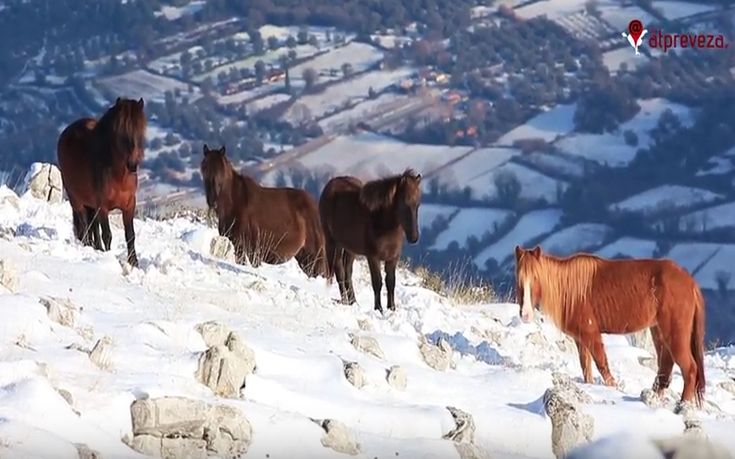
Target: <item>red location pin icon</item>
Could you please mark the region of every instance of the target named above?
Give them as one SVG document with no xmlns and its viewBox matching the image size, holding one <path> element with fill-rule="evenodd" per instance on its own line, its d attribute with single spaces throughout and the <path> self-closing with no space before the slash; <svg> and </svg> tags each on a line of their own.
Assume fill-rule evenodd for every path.
<svg viewBox="0 0 735 459">
<path fill-rule="evenodd" d="M 635 43 L 637 43 L 643 31 L 643 23 L 639 20 L 635 19 L 630 22 L 628 26 L 629 34 Z"/>
</svg>

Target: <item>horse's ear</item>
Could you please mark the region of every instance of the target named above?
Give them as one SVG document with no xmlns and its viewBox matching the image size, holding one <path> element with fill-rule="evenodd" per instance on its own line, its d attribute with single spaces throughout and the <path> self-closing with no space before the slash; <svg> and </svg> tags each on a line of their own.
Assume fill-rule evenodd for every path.
<svg viewBox="0 0 735 459">
<path fill-rule="evenodd" d="M 203 146 L 203 153 L 205 156 L 209 154 L 210 150 L 211 151 L 206 143 Z"/>
<path fill-rule="evenodd" d="M 422 179 L 422 176 L 419 172 L 416 177 L 417 183 L 420 183 Z"/>
<path fill-rule="evenodd" d="M 222 145 L 221 150 L 220 148 L 220 152 L 222 155 L 226 155 L 226 149 L 225 145 Z"/>
<path fill-rule="evenodd" d="M 531 251 L 532 255 L 536 258 L 540 258 L 539 257 L 541 253 L 541 248 L 538 246 L 537 246 Z"/>
<path fill-rule="evenodd" d="M 121 101 L 121 97 L 117 97 L 116 100 L 115 105 L 119 105 Z"/>
<path fill-rule="evenodd" d="M 141 109 L 144 108 L 144 102 L 143 98 L 140 98 L 138 102 L 138 104 Z"/>
<path fill-rule="evenodd" d="M 516 245 L 515 248 L 515 255 L 517 260 L 519 260 L 523 254 L 524 250 L 522 249 L 520 245 Z"/>
</svg>

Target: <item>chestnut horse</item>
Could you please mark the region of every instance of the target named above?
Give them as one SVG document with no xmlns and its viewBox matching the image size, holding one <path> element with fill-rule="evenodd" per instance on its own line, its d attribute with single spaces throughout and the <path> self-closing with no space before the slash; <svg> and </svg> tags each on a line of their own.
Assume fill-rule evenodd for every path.
<svg viewBox="0 0 735 459">
<path fill-rule="evenodd" d="M 409 169 L 401 174 L 368 182 L 364 184 L 357 178 L 349 176 L 336 177 L 327 182 L 320 197 L 319 207 L 322 224 L 324 230 L 329 281 L 335 274 L 343 304 L 352 304 L 356 302 L 352 279 L 352 269 L 356 254 L 366 256 L 369 267 L 374 295 L 374 309 L 382 312 L 381 300 L 382 278 L 380 271 L 380 261 L 385 262 L 385 279 L 388 309 L 395 310 L 394 290 L 395 286 L 395 272 L 401 253 L 404 234 L 411 245 L 419 240 L 418 213 L 421 196 L 421 175 Z"/>
<path fill-rule="evenodd" d="M 528 251 L 516 245 L 516 293 L 522 319 L 526 322 L 532 321 L 535 306 L 547 314 L 555 325 L 576 342 L 585 383 L 592 383 L 591 359 L 593 359 L 606 385 L 615 387 L 616 383 L 609 369 L 601 334 L 629 334 L 650 328 L 657 355 L 658 371 L 652 389 L 660 395 L 669 386 L 674 362 L 679 366 L 684 382 L 680 405 L 696 398 L 697 406 L 702 407 L 705 388 L 704 351 L 705 310 L 703 295 L 695 280 L 680 266 L 668 259 L 636 259 L 614 260 L 587 254 L 578 254 L 565 258 L 559 258 L 541 252 L 540 246 Z"/>
<path fill-rule="evenodd" d="M 271 188 L 261 186 L 252 179 L 236 172 L 226 155 L 225 145 L 218 150 L 212 150 L 205 144 L 203 148 L 203 158 L 200 166 L 208 208 L 217 214 L 219 235 L 228 237 L 233 244 L 238 263 L 243 263 L 246 256 L 255 268 L 263 262 L 270 264 L 281 264 L 295 257 L 302 270 L 310 277 L 326 276 L 326 261 L 324 255 L 324 238 L 319 218 L 316 200 L 306 191 L 293 188 Z"/>
<path fill-rule="evenodd" d="M 115 104 L 105 112 L 99 120 L 92 118 L 81 118 L 68 125 L 59 136 L 57 144 L 57 158 L 64 187 L 72 209 L 75 236 L 86 245 L 94 246 L 98 250 L 110 251 L 112 237 L 108 215 L 111 210 L 121 209 L 127 248 L 127 261 L 133 266 L 139 266 L 135 248 L 135 233 L 133 223 L 136 205 L 136 195 L 138 183 L 137 170 L 143 159 L 147 122 L 142 98 L 137 101 L 118 97 Z M 102 231 L 101 239 L 99 233 L 100 224 Z"/>
</svg>

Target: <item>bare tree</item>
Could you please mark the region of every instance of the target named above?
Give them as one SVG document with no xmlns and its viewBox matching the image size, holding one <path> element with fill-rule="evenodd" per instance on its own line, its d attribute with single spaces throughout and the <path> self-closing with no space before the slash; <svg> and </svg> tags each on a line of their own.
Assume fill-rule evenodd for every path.
<svg viewBox="0 0 735 459">
<path fill-rule="evenodd" d="M 315 69 L 308 67 L 302 73 L 302 77 L 304 81 L 305 87 L 307 90 L 311 90 L 315 84 L 318 78 L 318 75 Z"/>
</svg>

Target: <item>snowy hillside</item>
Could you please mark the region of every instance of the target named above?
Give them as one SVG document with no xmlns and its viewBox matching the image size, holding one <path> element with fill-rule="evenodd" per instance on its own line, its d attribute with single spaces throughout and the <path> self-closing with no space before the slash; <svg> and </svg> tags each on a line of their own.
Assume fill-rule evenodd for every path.
<svg viewBox="0 0 735 459">
<path fill-rule="evenodd" d="M 356 264 L 355 281 L 359 304 L 351 307 L 336 304 L 337 285 L 305 278 L 295 263 L 253 269 L 213 258 L 209 253 L 214 230 L 188 220 L 135 220 L 140 269 L 123 269 L 119 261 L 125 253 L 121 227 L 115 214 L 112 252 L 98 253 L 72 240 L 69 203 L 47 204 L 29 196 L 18 198 L 5 187 L 0 190 L 0 259 L 4 260 L 0 304 L 0 457 L 76 457 L 75 444 L 85 444 L 107 458 L 140 457 L 120 439 L 132 435 L 130 404 L 136 399 L 176 395 L 240 408 L 253 429 L 247 457 L 345 457 L 322 444 L 323 429 L 310 419 L 332 419 L 345 423 L 359 447 L 358 457 L 444 458 L 461 457 L 451 440 L 442 438 L 456 426 L 448 405 L 470 413 L 475 423 L 474 443 L 495 458 L 551 458 L 551 424 L 543 409 L 543 394 L 552 384 L 552 372 L 566 373 L 578 382 L 581 375 L 575 347 L 547 323 L 521 324 L 517 305 L 511 303 L 460 305 L 421 286 L 421 279 L 402 270 L 398 274 L 397 311 L 383 318 L 372 311 L 372 294 L 365 264 Z M 625 336 L 605 337 L 612 369 L 622 386 L 621 391 L 599 385 L 579 385 L 593 400 L 582 409 L 594 419 L 594 439 L 625 431 L 640 436 L 667 436 L 682 433 L 684 421 L 668 407 L 651 409 L 642 402 L 639 394 L 653 382 L 654 371 L 639 361 L 651 355 L 628 344 Z M 212 319 L 226 324 L 254 351 L 256 367 L 237 398 L 223 399 L 195 379 L 198 361 L 206 345 L 196 326 Z M 708 408 L 699 415 L 706 433 L 735 452 L 735 394 L 725 389 L 735 371 L 735 349 L 719 349 L 706 355 Z M 443 335 L 454 348 L 451 367 L 443 370 L 427 366 L 419 349 L 421 335 L 432 341 Z M 112 340 L 106 367 L 97 367 L 86 352 L 105 336 Z M 365 373 L 366 384 L 358 389 L 346 380 L 342 361 L 357 362 Z M 375 338 L 381 352 L 365 353 L 352 346 L 350 335 Z M 407 386 L 388 385 L 385 372 L 396 364 L 405 370 Z M 47 309 L 49 303 L 64 304 L 65 320 L 52 321 Z M 677 399 L 683 384 L 676 367 L 672 388 Z"/>
</svg>

